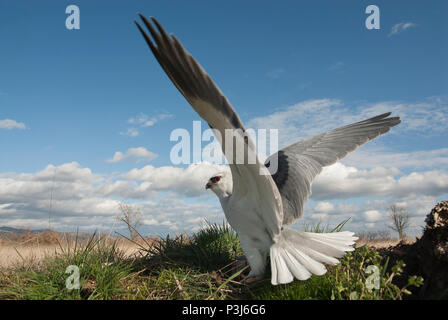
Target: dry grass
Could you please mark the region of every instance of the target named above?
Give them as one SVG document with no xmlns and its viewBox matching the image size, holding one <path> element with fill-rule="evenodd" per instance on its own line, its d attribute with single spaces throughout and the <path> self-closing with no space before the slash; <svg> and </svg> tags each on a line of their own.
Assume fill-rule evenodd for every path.
<svg viewBox="0 0 448 320">
<path fill-rule="evenodd" d="M 362 246 L 366 245 L 369 247 L 376 249 L 386 248 L 395 246 L 399 243 L 401 242 L 407 244 L 411 244 L 415 242 L 416 241 L 415 239 L 407 238 L 401 241 L 399 239 L 393 238 L 379 238 L 377 239 L 361 239 L 357 241 L 356 242 L 356 248 L 362 247 Z"/>
<path fill-rule="evenodd" d="M 77 238 L 75 234 L 68 234 L 53 232 L 48 232 L 33 233 L 29 232 L 21 234 L 16 233 L 0 239 L 0 269 L 6 269 L 15 268 L 19 266 L 23 267 L 39 265 L 44 259 L 74 248 L 76 242 L 81 248 L 89 240 L 83 236 Z M 139 242 L 144 241 L 140 239 L 134 243 L 126 239 L 109 235 L 98 235 L 105 241 L 116 242 L 117 248 L 124 253 L 125 256 L 130 257 L 138 255 L 139 251 Z M 154 239 L 145 239 L 145 241 L 151 243 Z"/>
<path fill-rule="evenodd" d="M 371 240 L 367 239 L 361 239 L 357 241 L 356 242 L 356 248 L 362 247 L 362 246 L 366 245 L 369 247 L 378 248 L 386 248 L 390 246 L 394 246 L 399 243 L 399 239 L 388 238 L 384 238 L 386 239 L 375 239 Z"/>
<path fill-rule="evenodd" d="M 0 245 L 0 269 L 5 268 L 12 268 L 20 266 L 33 266 L 37 265 L 47 257 L 53 256 L 66 250 L 70 247 L 73 248 L 74 244 L 69 245 L 63 245 L 62 247 L 58 245 L 25 245 L 27 246 L 20 245 L 16 246 L 10 245 Z M 137 256 L 140 248 L 135 244 L 123 241 L 119 241 L 117 248 L 121 251 L 128 257 Z"/>
<path fill-rule="evenodd" d="M 358 240 L 356 242 L 356 247 L 358 248 L 365 245 L 372 248 L 376 249 L 387 248 L 392 246 L 396 246 L 400 242 L 407 244 L 412 244 L 416 240 L 409 237 L 405 237 L 401 242 L 398 238 L 392 236 L 388 230 L 378 230 L 376 231 L 366 231 L 357 233 Z"/>
<path fill-rule="evenodd" d="M 16 245 L 18 244 L 23 245 L 27 245 L 27 244 L 31 245 L 35 244 L 36 245 L 49 245 L 56 244 L 63 239 L 62 238 L 61 233 L 51 231 L 39 232 L 33 232 L 29 229 L 22 232 L 1 232 L 0 245 Z"/>
</svg>

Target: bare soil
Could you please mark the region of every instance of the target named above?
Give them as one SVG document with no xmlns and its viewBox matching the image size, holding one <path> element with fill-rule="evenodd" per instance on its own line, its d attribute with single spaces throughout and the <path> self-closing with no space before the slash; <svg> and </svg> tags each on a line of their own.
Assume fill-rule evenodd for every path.
<svg viewBox="0 0 448 320">
<path fill-rule="evenodd" d="M 426 217 L 426 226 L 422 236 L 413 243 L 407 243 L 401 242 L 394 246 L 391 246 L 383 249 L 379 249 L 380 253 L 390 258 L 391 264 L 398 260 L 403 260 L 406 265 L 402 277 L 398 279 L 397 285 L 405 285 L 404 281 L 411 275 L 417 275 L 423 277 L 424 281 L 423 286 L 410 297 L 412 299 L 448 299 L 448 201 L 442 201 L 436 205 Z"/>
</svg>

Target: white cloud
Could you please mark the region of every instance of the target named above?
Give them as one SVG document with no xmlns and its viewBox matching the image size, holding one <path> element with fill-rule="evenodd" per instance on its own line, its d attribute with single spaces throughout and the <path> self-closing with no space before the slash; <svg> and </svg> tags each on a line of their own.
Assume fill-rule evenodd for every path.
<svg viewBox="0 0 448 320">
<path fill-rule="evenodd" d="M 217 165 L 205 162 L 197 164 L 193 164 L 184 169 L 170 166 L 156 167 L 148 165 L 140 169 L 135 168 L 122 175 L 124 179 L 145 181 L 141 185 L 145 185 L 147 190 L 162 191 L 173 191 L 188 196 L 199 196 L 204 193 L 205 185 L 209 179 L 218 172 L 229 171 L 229 167 L 224 165 Z"/>
<path fill-rule="evenodd" d="M 311 216 L 311 218 L 316 220 L 321 221 L 328 219 L 329 215 L 326 213 L 312 213 Z"/>
<path fill-rule="evenodd" d="M 448 100 L 441 98 L 430 98 L 425 101 L 416 103 L 408 103 L 389 101 L 370 104 L 360 106 L 358 112 L 367 117 L 391 111 L 395 115 L 400 116 L 402 120 L 401 124 L 397 126 L 396 130 L 411 132 L 422 133 L 428 136 L 440 135 L 444 133 L 448 132 Z"/>
<path fill-rule="evenodd" d="M 148 162 L 154 160 L 158 155 L 150 151 L 143 147 L 138 147 L 136 148 L 129 148 L 125 153 L 119 152 L 115 152 L 113 157 L 107 160 L 107 162 L 115 163 L 132 159 L 136 159 L 137 163 L 143 160 Z"/>
<path fill-rule="evenodd" d="M 247 128 L 262 129 L 279 129 L 279 148 L 309 137 L 387 112 L 392 112 L 392 116 L 400 116 L 402 123 L 392 129 L 387 135 L 402 132 L 411 132 L 427 136 L 441 135 L 448 132 L 448 101 L 441 98 L 432 98 L 420 103 L 407 103 L 390 101 L 358 105 L 357 107 L 349 107 L 339 100 L 335 99 L 325 99 L 307 100 L 279 110 L 266 116 L 254 118 L 248 121 Z"/>
<path fill-rule="evenodd" d="M 27 203 L 27 199 L 31 199 L 37 203 L 41 208 L 48 208 L 48 206 L 51 190 L 57 190 L 59 199 L 81 199 L 93 191 L 93 185 L 103 180 L 99 175 L 93 174 L 89 168 L 80 168 L 76 161 L 56 167 L 50 164 L 43 170 L 34 174 L 22 173 L 24 174 L 0 174 L 0 203 L 11 201 L 15 203 Z"/>
<path fill-rule="evenodd" d="M 81 167 L 74 162 L 58 166 L 48 165 L 44 170 L 34 173 L 24 173 L 20 174 L 8 173 L 0 174 L 0 203 L 4 205 L 0 209 L 0 225 L 40 227 L 44 224 L 48 228 L 48 219 L 50 215 L 55 226 L 68 225 L 70 221 L 79 224 L 93 225 L 94 221 L 107 223 L 107 217 L 113 215 L 116 205 L 116 201 L 101 197 L 96 190 L 96 185 L 104 181 L 103 177 L 92 173 L 90 169 Z M 100 217 L 105 217 L 103 221 Z"/>
<path fill-rule="evenodd" d="M 156 219 L 152 218 L 148 219 L 144 219 L 142 222 L 146 225 L 158 225 L 158 221 Z"/>
<path fill-rule="evenodd" d="M 50 200 L 52 196 L 51 226 L 57 229 L 75 230 L 77 225 L 82 230 L 91 230 L 95 228 L 107 231 L 122 227 L 113 219 L 118 213 L 117 201 L 121 200 L 128 201 L 138 206 L 143 214 L 145 232 L 153 234 L 161 234 L 198 230 L 201 220 L 206 219 L 212 222 L 221 222 L 224 218 L 218 201 L 215 196 L 205 190 L 204 185 L 211 176 L 220 171 L 229 170 L 227 166 L 222 166 L 203 163 L 192 165 L 186 168 L 145 166 L 131 170 L 121 175 L 94 174 L 89 168 L 83 168 L 76 161 L 58 166 L 49 165 L 42 170 L 34 173 L 0 173 L 0 225 L 16 226 L 48 227 Z M 388 208 L 392 203 L 405 207 L 411 214 L 416 231 L 423 223 L 424 217 L 442 196 L 448 194 L 448 176 L 446 172 L 435 171 L 417 172 L 403 175 L 396 169 L 375 168 L 370 170 L 363 170 L 339 164 L 327 168 L 313 185 L 313 197 L 306 205 L 304 217 L 298 223 L 320 220 L 325 224 L 329 221 L 333 226 L 350 217 L 352 218 L 345 229 L 354 231 L 366 229 L 366 223 L 374 223 L 375 228 L 384 228 L 388 222 L 387 213 Z M 352 201 L 352 197 L 360 197 L 361 201 Z"/>
<path fill-rule="evenodd" d="M 26 129 L 26 127 L 24 123 L 18 122 L 14 120 L 10 119 L 3 119 L 5 120 L 0 120 L 0 129 L 10 130 L 15 129 Z"/>
<path fill-rule="evenodd" d="M 403 22 L 393 25 L 392 27 L 389 34 L 388 33 L 389 38 L 390 36 L 398 34 L 412 27 L 415 27 L 416 25 L 415 23 L 409 22 Z"/>
<path fill-rule="evenodd" d="M 339 199 L 343 199 L 358 197 L 370 197 L 403 196 L 407 194 L 432 195 L 440 195 L 448 193 L 448 172 L 436 170 L 421 172 L 413 172 L 407 175 L 400 176 L 400 171 L 395 168 L 385 169 L 387 168 L 378 167 L 368 170 L 360 170 L 354 167 L 350 167 L 340 163 L 335 164 L 324 168 L 321 174 L 317 176 L 312 186 L 312 198 L 318 200 Z"/>
<path fill-rule="evenodd" d="M 121 197 L 131 199 L 142 199 L 150 197 L 156 197 L 159 192 L 176 194 L 177 196 L 192 197 L 199 197 L 209 195 L 205 189 L 205 185 L 210 178 L 218 172 L 229 171 L 229 167 L 224 165 L 218 165 L 202 162 L 203 163 L 193 164 L 186 168 L 181 168 L 169 166 L 156 167 L 149 165 L 139 168 L 135 168 L 119 176 L 119 180 L 115 180 L 101 185 L 97 188 L 98 192 L 107 197 Z"/>
<path fill-rule="evenodd" d="M 132 117 L 127 120 L 127 123 L 131 124 L 133 126 L 129 128 L 124 132 L 119 133 L 125 135 L 127 135 L 131 137 L 135 137 L 139 135 L 140 133 L 139 128 L 144 128 L 153 126 L 158 122 L 164 119 L 172 117 L 172 115 L 170 114 L 161 114 L 151 117 L 141 112 L 138 116 Z"/>
<path fill-rule="evenodd" d="M 139 136 L 139 134 L 140 134 L 138 129 L 134 128 L 129 128 L 124 132 L 119 133 L 123 135 L 129 135 L 127 136 L 134 137 Z"/>
<path fill-rule="evenodd" d="M 174 176 L 159 174 L 145 176 L 152 181 L 121 180 L 115 180 L 121 178 L 114 175 L 103 175 L 95 174 L 88 168 L 82 168 L 78 163 L 74 162 L 57 166 L 49 165 L 44 169 L 35 173 L 0 173 L 0 225 L 23 227 L 44 228 L 48 227 L 48 219 L 51 215 L 51 226 L 59 230 L 64 229 L 74 231 L 78 225 L 81 230 L 92 230 L 96 228 L 107 231 L 119 227 L 114 219 L 119 211 L 117 204 L 119 200 L 131 201 L 141 208 L 146 226 L 145 230 L 153 234 L 183 231 L 190 231 L 198 227 L 197 222 L 201 218 L 216 222 L 222 221 L 223 216 L 216 204 L 194 203 L 181 199 L 179 195 L 190 193 L 180 188 L 177 194 L 174 180 L 172 189 L 158 178 L 164 177 L 176 179 L 176 174 Z M 188 189 L 190 184 L 195 186 L 190 196 L 213 197 L 204 189 L 205 181 L 201 180 L 201 168 L 186 169 L 180 169 L 183 189 Z M 174 173 L 178 173 L 177 168 L 171 167 Z M 158 192 L 167 190 L 168 195 Z M 50 198 L 52 208 L 50 213 Z M 166 167 L 163 171 L 170 171 Z M 134 199 L 141 199 L 135 203 Z M 204 171 L 207 172 L 207 164 Z"/>
<path fill-rule="evenodd" d="M 169 114 L 161 114 L 153 117 L 149 117 L 149 116 L 143 113 L 140 113 L 139 115 L 135 117 L 131 117 L 127 122 L 131 124 L 135 124 L 140 126 L 143 127 L 148 127 L 152 126 L 158 122 L 159 121 L 173 116 Z"/>
<path fill-rule="evenodd" d="M 394 205 L 395 204 L 400 207 L 404 208 L 415 216 L 423 216 L 427 215 L 434 206 L 437 201 L 436 197 L 430 195 L 426 196 L 422 196 L 413 194 L 410 195 L 405 195 L 399 199 L 395 199 Z"/>
<path fill-rule="evenodd" d="M 381 213 L 377 210 L 369 210 L 364 212 L 364 216 L 368 222 L 375 222 L 381 219 L 382 217 Z"/>
<path fill-rule="evenodd" d="M 333 204 L 329 202 L 328 202 L 320 201 L 322 202 L 318 202 L 314 209 L 315 211 L 325 213 L 333 211 L 335 209 Z"/>
<path fill-rule="evenodd" d="M 332 125 L 337 119 L 340 125 L 345 122 L 338 110 L 342 105 L 341 101 L 333 99 L 320 99 L 316 100 L 309 100 L 296 104 L 263 117 L 258 117 L 250 120 L 247 124 L 247 128 L 262 129 L 268 129 L 270 128 L 279 130 L 280 147 L 286 143 L 292 143 L 308 136 L 312 136 L 334 128 Z M 320 126 L 315 126 L 317 122 Z"/>
<path fill-rule="evenodd" d="M 389 167 L 410 168 L 414 169 L 437 168 L 448 168 L 448 148 L 421 151 L 399 152 L 395 153 L 390 151 L 386 151 L 376 148 L 369 148 L 367 151 L 364 147 L 350 154 L 342 160 L 342 163 L 359 168 L 359 169 L 376 167 L 379 164 Z"/>
</svg>

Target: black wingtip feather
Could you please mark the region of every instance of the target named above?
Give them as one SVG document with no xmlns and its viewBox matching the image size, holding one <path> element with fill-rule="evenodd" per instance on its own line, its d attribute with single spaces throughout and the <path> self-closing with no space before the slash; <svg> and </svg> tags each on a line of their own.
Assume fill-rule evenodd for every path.
<svg viewBox="0 0 448 320">
<path fill-rule="evenodd" d="M 148 29 L 157 45 L 161 44 L 160 43 L 160 36 L 159 34 L 148 20 L 144 15 L 140 15 L 140 16 L 143 21 L 143 22 Z"/>
<path fill-rule="evenodd" d="M 156 48 L 147 34 L 137 21 L 134 20 L 134 21 L 144 38 L 154 55 L 157 57 L 157 52 Z"/>
<path fill-rule="evenodd" d="M 378 115 L 366 120 L 367 121 L 373 121 L 380 120 L 386 118 L 391 115 L 391 112 L 386 112 L 388 113 L 385 113 Z"/>
<path fill-rule="evenodd" d="M 162 26 L 154 17 L 150 17 L 150 18 L 154 23 L 162 36 L 165 41 L 169 42 L 170 40 L 170 38 L 168 34 Z"/>
</svg>

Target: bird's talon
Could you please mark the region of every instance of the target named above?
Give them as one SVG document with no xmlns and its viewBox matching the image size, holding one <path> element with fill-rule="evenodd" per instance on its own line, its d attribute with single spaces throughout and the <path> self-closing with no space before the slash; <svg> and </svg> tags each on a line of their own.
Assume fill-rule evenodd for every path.
<svg viewBox="0 0 448 320">
<path fill-rule="evenodd" d="M 262 278 L 255 276 L 249 275 L 245 277 L 242 282 L 248 284 L 249 284 L 261 281 L 262 279 Z"/>
</svg>

